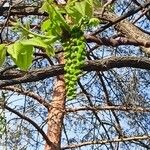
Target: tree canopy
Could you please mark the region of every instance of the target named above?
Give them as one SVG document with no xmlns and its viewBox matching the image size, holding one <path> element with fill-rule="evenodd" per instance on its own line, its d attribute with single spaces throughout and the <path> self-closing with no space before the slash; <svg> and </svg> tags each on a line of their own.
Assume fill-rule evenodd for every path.
<svg viewBox="0 0 150 150">
<path fill-rule="evenodd" d="M 109 0 L 105 1 L 101 0 L 43 0 L 33 0 L 5 1 L 0 1 L 0 92 L 0 149 L 39 150 L 43 149 L 48 150 L 71 150 L 75 149 L 88 150 L 109 149 L 107 150 L 124 149 L 150 149 L 150 116 L 150 96 L 149 92 L 150 88 L 149 84 L 150 74 L 150 0 L 121 0 Z"/>
</svg>

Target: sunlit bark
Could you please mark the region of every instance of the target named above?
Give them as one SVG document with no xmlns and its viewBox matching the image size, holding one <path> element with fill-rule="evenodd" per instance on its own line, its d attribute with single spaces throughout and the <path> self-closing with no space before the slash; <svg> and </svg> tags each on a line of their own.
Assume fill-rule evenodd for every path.
<svg viewBox="0 0 150 150">
<path fill-rule="evenodd" d="M 47 135 L 49 139 L 54 145 L 48 145 L 46 142 L 45 146 L 45 150 L 59 150 L 60 148 L 61 137 L 61 133 L 63 121 L 65 106 L 65 86 L 64 77 L 65 76 L 61 75 L 57 77 L 53 93 L 53 97 L 50 108 L 49 107 L 48 116 L 48 126 Z M 64 62 L 63 58 L 60 57 L 59 59 L 60 63 L 64 63 Z"/>
</svg>

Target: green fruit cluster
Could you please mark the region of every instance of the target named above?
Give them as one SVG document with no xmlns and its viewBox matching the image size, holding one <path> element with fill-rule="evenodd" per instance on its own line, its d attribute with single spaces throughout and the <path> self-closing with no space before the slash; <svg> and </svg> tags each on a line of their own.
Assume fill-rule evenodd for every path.
<svg viewBox="0 0 150 150">
<path fill-rule="evenodd" d="M 81 68 L 82 68 L 84 64 L 85 54 L 86 56 L 85 47 L 86 49 L 85 41 L 83 36 L 75 36 L 70 38 L 69 41 L 65 42 L 63 46 L 64 46 L 64 50 L 65 64 L 64 71 L 65 69 L 65 79 L 67 92 L 67 96 L 69 99 L 73 99 L 76 95 L 76 86 L 78 78 L 81 73 Z"/>
</svg>

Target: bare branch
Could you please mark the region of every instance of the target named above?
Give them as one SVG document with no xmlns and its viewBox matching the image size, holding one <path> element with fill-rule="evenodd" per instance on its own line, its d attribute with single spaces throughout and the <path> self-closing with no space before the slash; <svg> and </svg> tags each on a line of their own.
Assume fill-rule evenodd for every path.
<svg viewBox="0 0 150 150">
<path fill-rule="evenodd" d="M 132 57 L 125 56 L 121 57 L 114 57 L 106 58 L 98 60 L 87 61 L 85 62 L 85 66 L 83 67 L 83 71 L 106 71 L 115 68 L 130 67 L 144 69 L 150 70 L 150 61 L 148 58 L 140 57 Z M 7 73 L 7 76 L 9 80 L 3 81 L 0 82 L 0 88 L 7 86 L 13 85 L 21 83 L 31 82 L 35 82 L 41 80 L 51 77 L 63 74 L 64 72 L 64 65 L 62 64 L 58 65 L 57 65 L 49 67 L 42 69 L 37 69 L 33 71 L 30 71 L 26 73 L 23 72 L 20 78 L 11 79 L 10 81 L 9 77 L 11 77 L 11 74 Z M 4 78 L 1 74 L 0 79 L 1 80 Z"/>
<path fill-rule="evenodd" d="M 103 31 L 107 28 L 115 24 L 115 28 L 125 36 L 129 38 L 129 39 L 133 39 L 139 42 L 143 41 L 144 44 L 145 42 L 145 44 L 150 41 L 150 36 L 142 31 L 132 23 L 130 22 L 126 19 L 124 18 L 128 17 L 126 14 L 120 17 L 119 17 L 113 13 L 109 12 L 104 13 L 104 17 L 101 17 L 102 13 L 101 10 L 97 10 L 99 11 L 95 11 L 95 16 L 101 19 L 106 19 L 110 21 L 111 22 L 107 24 L 107 25 L 100 29 L 92 35 L 96 35 L 98 33 Z M 150 5 L 150 2 L 148 2 L 146 3 L 142 6 L 142 5 L 135 10 L 137 11 L 132 10 L 134 11 L 130 14 L 130 15 L 135 14 L 133 12 L 134 12 L 138 12 L 137 10 L 141 10 L 141 9 L 146 7 Z M 148 48 L 142 47 L 143 52 L 148 53 L 146 54 L 150 54 L 150 48 Z M 124 19 L 126 20 L 123 20 Z"/>
<path fill-rule="evenodd" d="M 145 4 L 141 5 L 135 9 L 133 9 L 129 11 L 125 14 L 119 17 L 116 17 L 115 20 L 113 16 L 112 20 L 113 19 L 112 21 L 110 17 L 109 20 L 110 18 L 110 23 L 109 23 L 103 27 L 103 28 L 98 30 L 94 33 L 92 34 L 95 35 L 99 33 L 112 26 L 113 25 L 114 25 L 120 22 L 128 17 L 131 17 L 129 16 L 133 15 L 144 8 L 148 7 L 150 4 L 150 2 L 146 2 Z M 96 11 L 94 12 L 96 13 L 94 13 L 96 17 L 101 18 L 102 18 L 103 14 L 102 16 L 103 10 L 104 9 L 100 9 Z M 107 11 L 107 16 L 108 14 L 107 18 L 105 14 L 104 13 L 104 17 L 106 20 L 109 16 Z"/>
<path fill-rule="evenodd" d="M 140 39 L 139 40 L 131 39 L 123 37 L 115 38 L 116 39 L 112 38 L 108 38 L 102 37 L 102 38 L 100 37 L 88 35 L 85 35 L 87 42 L 93 42 L 99 45 L 111 46 L 114 47 L 124 45 L 130 45 L 137 46 L 150 47 L 150 41 L 144 41 Z"/>
<path fill-rule="evenodd" d="M 12 86 L 8 86 L 0 89 L 5 90 L 7 90 L 19 93 L 23 95 L 25 95 L 31 97 L 36 100 L 38 101 L 36 102 L 38 102 L 44 106 L 48 109 L 49 108 L 49 104 L 45 99 L 40 96 L 35 94 L 34 92 L 26 91 L 22 89 L 17 88 L 17 87 Z"/>
<path fill-rule="evenodd" d="M 145 108 L 137 106 L 136 108 L 123 106 L 121 105 L 117 105 L 109 106 L 106 105 L 102 106 L 92 107 L 88 106 L 74 109 L 70 108 L 68 108 L 67 107 L 66 112 L 72 112 L 87 111 L 94 111 L 92 110 L 97 111 L 104 111 L 108 110 L 119 111 L 125 111 L 129 113 L 132 112 L 138 112 L 145 113 L 143 112 L 147 113 L 145 112 L 150 112 L 150 109 L 149 108 Z"/>
<path fill-rule="evenodd" d="M 64 150 L 73 148 L 77 148 L 89 145 L 96 144 L 107 144 L 111 142 L 115 142 L 113 143 L 118 142 L 133 141 L 133 140 L 136 141 L 146 140 L 150 139 L 150 136 L 133 136 L 133 137 L 119 138 L 120 139 L 116 138 L 111 140 L 109 140 L 95 141 L 85 142 L 78 144 L 76 144 L 68 146 L 61 148 L 61 150 Z"/>
<path fill-rule="evenodd" d="M 37 124 L 37 122 L 36 124 L 33 120 L 26 116 L 13 109 L 6 105 L 5 104 L 5 109 L 6 109 L 11 112 L 15 114 L 20 117 L 20 118 L 25 120 L 34 126 L 37 130 L 42 136 L 49 145 L 54 145 L 49 139 L 45 133 Z"/>
</svg>

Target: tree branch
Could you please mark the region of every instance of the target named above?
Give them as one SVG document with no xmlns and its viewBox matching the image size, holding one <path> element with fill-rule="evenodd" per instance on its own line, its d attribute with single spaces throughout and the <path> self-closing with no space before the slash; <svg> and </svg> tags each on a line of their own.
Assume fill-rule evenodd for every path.
<svg viewBox="0 0 150 150">
<path fill-rule="evenodd" d="M 26 91 L 22 89 L 20 89 L 16 87 L 11 86 L 7 86 L 7 87 L 0 88 L 3 90 L 7 90 L 19 93 L 23 95 L 29 96 L 30 97 L 34 99 L 38 102 L 44 106 L 48 109 L 50 105 L 47 101 L 40 96 L 35 94 L 34 92 Z"/>
<path fill-rule="evenodd" d="M 114 68 L 130 67 L 135 68 L 145 69 L 150 70 L 150 61 L 148 58 L 142 57 L 132 57 L 124 56 L 122 57 L 114 57 L 106 58 L 98 60 L 94 60 L 88 61 L 85 62 L 85 66 L 81 69 L 84 71 L 89 71 L 87 72 L 94 71 L 107 71 Z M 23 83 L 31 82 L 35 82 L 41 80 L 51 77 L 56 76 L 63 74 L 64 74 L 64 66 L 62 63 L 61 65 L 57 65 L 48 67 L 43 69 L 37 69 L 33 71 L 30 71 L 26 73 L 23 72 L 19 78 L 11 79 L 9 79 L 9 77 L 11 78 L 11 73 L 10 75 L 8 71 L 7 73 L 7 76 L 9 80 L 4 81 L 0 81 L 0 88 L 7 86 Z M 0 80 L 4 79 L 4 78 L 1 74 L 0 79 Z"/>
<path fill-rule="evenodd" d="M 146 140 L 150 139 L 150 136 L 133 136 L 134 137 L 119 138 L 121 139 L 116 138 L 111 140 L 107 140 L 95 141 L 85 142 L 78 144 L 71 145 L 64 147 L 61 148 L 61 150 L 64 150 L 73 148 L 77 148 L 90 145 L 95 144 L 107 144 L 111 142 L 120 142 L 131 141 L 135 140 L 133 141 Z"/>
<path fill-rule="evenodd" d="M 5 104 L 5 109 L 6 109 L 11 112 L 15 114 L 20 117 L 20 118 L 25 120 L 34 126 L 37 130 L 42 136 L 49 145 L 54 145 L 48 138 L 44 131 L 31 119 L 24 115 L 13 109 L 6 105 Z"/>
<path fill-rule="evenodd" d="M 99 33 L 112 26 L 113 25 L 114 25 L 120 22 L 128 17 L 131 17 L 129 16 L 133 15 L 144 8 L 147 8 L 150 4 L 150 2 L 146 2 L 145 4 L 141 5 L 135 9 L 132 9 L 125 14 L 119 17 L 114 18 L 116 19 L 112 18 L 109 18 L 110 19 L 110 23 L 109 23 L 102 28 L 97 30 L 97 31 L 92 34 L 95 35 Z M 106 19 L 109 17 L 105 17 L 106 13 L 104 16 L 103 11 L 103 9 L 98 9 L 100 10 L 96 10 L 94 14 L 95 14 L 95 16 L 99 18 L 100 17 L 101 17 L 103 18 L 103 14 L 105 19 Z M 108 11 L 107 13 L 108 16 Z"/>
<path fill-rule="evenodd" d="M 98 32 L 93 33 L 93 35 L 94 35 L 105 30 L 106 26 L 107 28 L 115 24 L 115 28 L 125 36 L 129 38 L 129 39 L 133 39 L 140 43 L 141 43 L 141 41 L 146 44 L 146 43 L 150 41 L 150 36 L 142 31 L 132 23 L 127 20 L 128 19 L 122 20 L 124 17 L 124 16 L 119 17 L 113 13 L 106 11 L 108 12 L 104 13 L 104 17 L 102 17 L 102 11 L 101 10 L 95 11 L 95 16 L 100 19 L 106 19 L 110 21 L 109 26 L 107 25 L 97 31 Z M 138 7 L 138 8 L 135 12 L 141 8 L 141 9 L 146 7 L 150 5 L 150 2 L 145 3 L 143 6 Z M 148 53 L 146 54 L 150 54 L 150 48 L 148 48 L 142 47 L 143 52 Z"/>
<path fill-rule="evenodd" d="M 123 45 L 127 45 L 138 46 L 150 47 L 150 41 L 145 41 L 141 40 L 141 39 L 137 41 L 138 40 L 132 39 L 131 39 L 123 37 L 115 38 L 116 39 L 112 38 L 108 38 L 102 37 L 103 38 L 99 37 L 90 35 L 85 35 L 86 41 L 89 43 L 93 42 L 99 45 L 102 45 L 115 47 Z"/>
<path fill-rule="evenodd" d="M 130 112 L 128 111 L 133 112 L 142 112 L 140 113 L 146 112 L 150 112 L 150 109 L 148 108 L 144 108 L 137 106 L 136 108 L 123 106 L 122 105 L 118 105 L 108 106 L 105 105 L 103 106 L 92 107 L 88 106 L 79 108 L 71 109 L 73 108 L 68 108 L 67 107 L 66 112 L 72 112 L 87 111 L 94 111 L 92 110 L 97 111 L 103 111 L 110 110 L 119 111 L 123 111 Z"/>
</svg>

